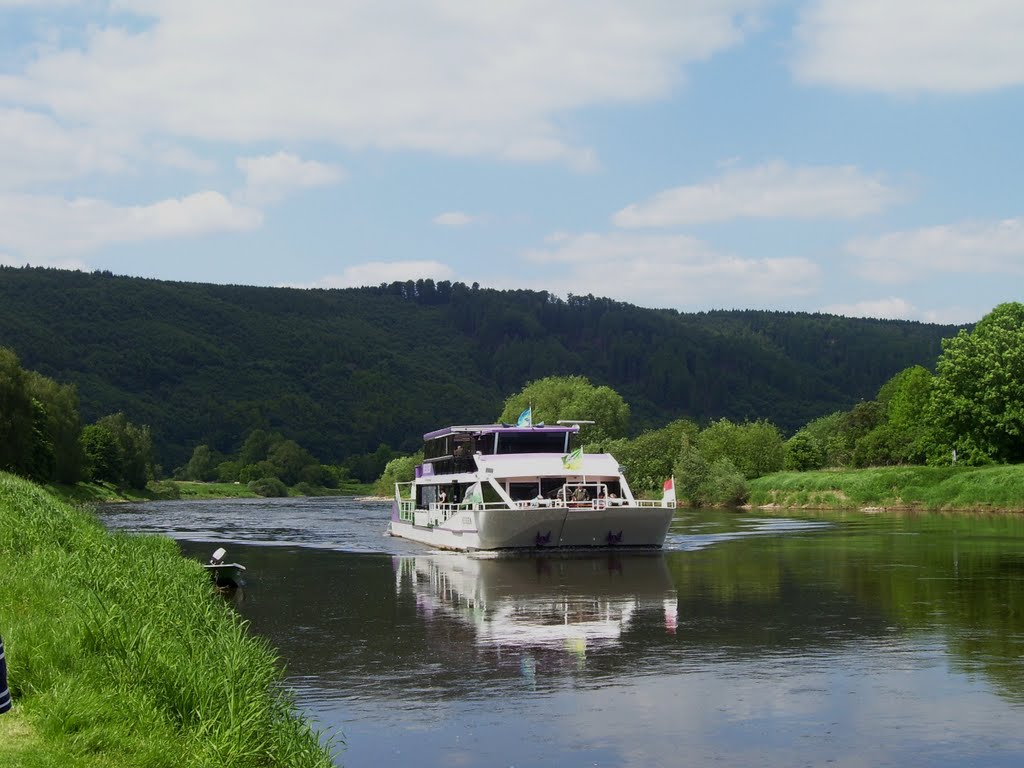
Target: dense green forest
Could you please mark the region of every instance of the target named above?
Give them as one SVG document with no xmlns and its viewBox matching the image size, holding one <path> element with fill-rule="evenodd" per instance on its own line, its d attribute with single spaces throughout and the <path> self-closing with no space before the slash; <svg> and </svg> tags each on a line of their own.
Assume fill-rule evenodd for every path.
<svg viewBox="0 0 1024 768">
<path fill-rule="evenodd" d="M 188 462 L 198 444 L 232 455 L 255 428 L 284 435 L 327 463 L 374 451 L 382 444 L 403 452 L 417 449 L 422 433 L 444 424 L 493 420 L 508 394 L 543 376 L 582 375 L 621 394 L 630 405 L 632 433 L 684 417 L 703 423 L 718 419 L 767 419 L 789 434 L 813 419 L 870 399 L 892 375 L 913 365 L 934 366 L 943 338 L 955 335 L 958 327 L 797 313 L 730 311 L 695 313 L 645 309 L 593 296 L 556 297 L 546 292 L 496 290 L 427 280 L 345 290 L 310 290 L 182 283 L 49 269 L 0 267 L 0 345 L 14 350 L 24 367 L 62 384 L 75 384 L 84 423 L 116 412 L 149 427 L 157 457 L 167 472 Z"/>
</svg>

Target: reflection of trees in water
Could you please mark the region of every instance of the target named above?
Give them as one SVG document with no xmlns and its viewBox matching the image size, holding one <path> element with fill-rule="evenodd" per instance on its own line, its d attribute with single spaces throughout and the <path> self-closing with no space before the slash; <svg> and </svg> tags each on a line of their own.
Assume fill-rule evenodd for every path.
<svg viewBox="0 0 1024 768">
<path fill-rule="evenodd" d="M 984 673 L 1006 697 L 1024 702 L 1024 519 L 1018 516 L 925 514 L 873 516 L 830 512 L 805 516 L 836 523 L 826 534 L 735 538 L 696 552 L 674 553 L 667 558 L 680 600 L 680 635 L 686 642 L 729 649 L 728 653 L 761 653 L 779 645 L 825 650 L 847 642 L 855 649 L 864 639 L 938 631 L 963 672 Z M 721 526 L 736 528 L 737 521 L 720 520 Z"/>
</svg>

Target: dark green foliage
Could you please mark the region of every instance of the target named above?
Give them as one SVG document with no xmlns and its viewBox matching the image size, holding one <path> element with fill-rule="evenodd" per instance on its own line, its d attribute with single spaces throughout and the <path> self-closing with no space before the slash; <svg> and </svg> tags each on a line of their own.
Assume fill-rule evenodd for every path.
<svg viewBox="0 0 1024 768">
<path fill-rule="evenodd" d="M 409 482 L 414 479 L 415 467 L 423 461 L 423 452 L 419 451 L 411 456 L 399 457 L 389 461 L 384 471 L 375 484 L 374 491 L 377 495 L 389 497 L 393 495 L 396 482 Z"/>
<path fill-rule="evenodd" d="M 724 418 L 705 428 L 697 438 L 697 446 L 704 457 L 712 466 L 720 459 L 727 459 L 745 478 L 750 479 L 781 470 L 784 463 L 784 444 L 778 428 L 765 420 L 735 424 Z"/>
<path fill-rule="evenodd" d="M 954 337 L 944 341 L 942 354 L 938 362 L 932 399 L 933 413 L 947 448 L 956 448 L 959 460 L 969 463 L 1001 462 L 1016 463 L 1024 462 L 1024 303 L 1007 303 L 998 306 L 977 324 L 973 332 L 962 331 Z M 936 453 L 946 454 L 944 449 Z"/>
<path fill-rule="evenodd" d="M 33 424 L 28 477 L 50 480 L 55 475 L 56 465 L 56 460 L 53 443 L 49 436 L 47 428 L 48 417 L 46 408 L 39 400 L 32 398 Z"/>
<path fill-rule="evenodd" d="M 785 443 L 784 469 L 795 471 L 806 471 L 822 468 L 825 463 L 825 452 L 819 442 L 812 437 L 808 432 L 802 430 L 798 432 Z"/>
<path fill-rule="evenodd" d="M 255 464 L 266 459 L 272 443 L 283 438 L 278 435 L 273 437 L 269 435 L 262 429 L 254 429 L 246 438 L 239 453 L 238 461 L 241 466 L 245 466 Z"/>
<path fill-rule="evenodd" d="M 677 496 L 693 505 L 700 505 L 709 503 L 707 491 L 710 479 L 710 464 L 694 445 L 687 445 L 682 450 L 676 464 L 674 473 Z"/>
<path fill-rule="evenodd" d="M 88 474 L 91 480 L 102 482 L 117 482 L 120 476 L 120 467 L 122 463 L 122 457 L 119 451 L 119 446 L 114 436 L 106 429 L 97 425 L 88 425 L 83 429 L 81 441 L 86 459 Z"/>
<path fill-rule="evenodd" d="M 851 465 L 853 458 L 853 442 L 847 430 L 848 421 L 847 414 L 838 411 L 811 421 L 796 434 L 805 434 L 811 441 L 821 458 L 820 467 L 838 467 Z"/>
<path fill-rule="evenodd" d="M 27 388 L 33 399 L 39 406 L 36 415 L 35 430 L 46 454 L 50 457 L 46 462 L 51 468 L 49 475 L 33 474 L 37 480 L 54 480 L 59 483 L 72 484 L 81 479 L 84 471 L 84 456 L 80 442 L 82 426 L 76 389 L 73 385 L 60 384 L 34 371 L 27 371 Z"/>
<path fill-rule="evenodd" d="M 148 481 L 154 477 L 153 458 L 153 445 L 148 426 L 135 425 L 128 421 L 123 413 L 117 413 L 102 418 L 83 429 L 82 442 L 90 477 L 94 481 L 106 482 L 138 489 L 145 488 Z"/>
<path fill-rule="evenodd" d="M 723 505 L 732 505 L 744 503 L 747 497 L 747 482 L 743 474 L 728 457 L 721 456 L 711 461 L 694 445 L 687 445 L 683 450 L 676 465 L 675 472 L 677 495 L 693 506 Z"/>
<path fill-rule="evenodd" d="M 369 483 L 374 481 L 384 472 L 387 465 L 397 454 L 386 445 L 381 443 L 375 452 L 350 456 L 343 464 L 344 470 L 360 483 Z"/>
<path fill-rule="evenodd" d="M 288 490 L 284 483 L 277 477 L 264 477 L 248 483 L 248 487 L 257 494 L 264 497 L 286 497 L 288 494 Z"/>
<path fill-rule="evenodd" d="M 342 469 L 321 464 L 312 454 L 293 440 L 284 438 L 280 433 L 269 434 L 258 428 L 247 435 L 236 456 L 223 457 L 206 445 L 197 446 L 190 461 L 179 473 L 181 478 L 204 481 L 236 482 L 255 483 L 260 495 L 286 495 L 282 490 L 293 486 L 302 495 L 316 495 L 310 491 L 322 493 L 324 488 L 337 488 L 348 474 Z M 281 483 L 268 483 L 271 479 Z"/>
<path fill-rule="evenodd" d="M 239 439 L 253 430 L 279 431 L 325 462 L 372 454 L 381 443 L 401 452 L 418 449 L 423 433 L 443 425 L 491 420 L 508 394 L 539 378 L 585 374 L 595 385 L 612 387 L 629 403 L 634 430 L 641 431 L 683 416 L 697 420 L 767 418 L 787 431 L 871 396 L 893 374 L 914 364 L 932 365 L 940 350 L 939 342 L 956 328 L 895 321 L 845 319 L 825 315 L 750 311 L 689 314 L 643 309 L 590 295 L 558 299 L 545 292 L 484 290 L 447 282 L 411 281 L 372 288 L 324 291 L 187 284 L 55 270 L 0 268 L 0 343 L 18 351 L 26 367 L 77 386 L 85 422 L 119 410 L 135 423 L 151 425 L 164 466 L 184 466 L 198 444 L 229 456 L 239 450 Z M 393 453 L 369 471 L 346 464 L 352 476 L 368 482 L 379 476 Z"/>
<path fill-rule="evenodd" d="M 586 446 L 586 452 L 610 452 L 619 462 L 634 493 L 654 494 L 660 492 L 663 481 L 672 475 L 674 465 L 684 447 L 694 442 L 699 432 L 697 424 L 681 418 L 660 429 L 646 431 L 633 440 L 622 438 Z"/>
<path fill-rule="evenodd" d="M 744 503 L 747 499 L 749 492 L 746 476 L 727 458 L 723 457 L 718 459 L 711 464 L 707 485 L 706 496 L 709 503 L 736 505 Z"/>
<path fill-rule="evenodd" d="M 553 424 L 560 420 L 578 419 L 595 422 L 581 426 L 579 438 L 584 443 L 594 442 L 626 436 L 628 430 L 630 409 L 621 396 L 608 386 L 594 386 L 585 376 L 550 376 L 530 383 L 517 394 L 508 398 L 498 420 L 505 423 L 516 423 L 521 413 L 532 406 L 533 422 Z"/>
<path fill-rule="evenodd" d="M 216 480 L 219 482 L 235 482 L 239 481 L 242 466 L 239 461 L 223 461 L 216 466 Z"/>
<path fill-rule="evenodd" d="M 196 446 L 189 461 L 184 468 L 181 474 L 182 479 L 209 482 L 218 479 L 219 457 L 213 452 L 209 446 L 204 444 Z"/>
<path fill-rule="evenodd" d="M 32 399 L 27 390 L 25 373 L 22 369 L 17 356 L 13 351 L 0 347 L 0 470 L 6 470 L 28 476 L 31 466 L 33 453 L 32 448 L 34 436 L 33 427 L 35 416 Z"/>
<path fill-rule="evenodd" d="M 22 370 L 17 356 L 10 349 L 0 348 L 0 469 L 6 469 L 41 482 L 73 483 L 79 479 L 83 470 L 84 458 L 79 442 L 81 431 L 76 392 L 73 386 L 59 384 L 35 372 Z"/>
<path fill-rule="evenodd" d="M 276 476 L 289 486 L 298 483 L 302 477 L 303 471 L 306 467 L 319 467 L 319 464 L 313 456 L 293 440 L 285 440 L 273 445 L 268 454 L 268 461 L 278 469 Z"/>
<path fill-rule="evenodd" d="M 857 406 L 847 421 L 848 430 L 844 440 L 853 446 L 853 466 L 860 467 L 924 463 L 930 447 L 935 444 L 936 434 L 930 414 L 930 404 L 934 378 L 928 371 L 918 365 L 899 372 L 881 388 L 875 401 Z M 858 408 L 871 417 L 858 421 L 855 417 Z M 872 422 L 876 425 L 864 432 Z"/>
</svg>

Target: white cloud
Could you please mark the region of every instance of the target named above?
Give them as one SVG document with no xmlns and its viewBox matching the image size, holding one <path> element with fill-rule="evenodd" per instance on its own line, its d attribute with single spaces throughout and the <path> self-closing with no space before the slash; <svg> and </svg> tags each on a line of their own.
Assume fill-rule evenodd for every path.
<svg viewBox="0 0 1024 768">
<path fill-rule="evenodd" d="M 119 14 L 95 18 L 82 44 L 60 50 L 44 45 L 22 72 L 0 76 L 0 100 L 39 106 L 66 120 L 101 127 L 119 126 L 141 136 L 170 136 L 218 141 L 323 141 L 350 147 L 426 150 L 459 155 L 484 154 L 535 161 L 559 160 L 583 168 L 596 163 L 590 148 L 573 146 L 558 124 L 565 111 L 596 105 L 644 102 L 664 98 L 683 80 L 684 67 L 740 43 L 748 30 L 747 16 L 762 0 L 705 0 L 683 4 L 672 0 L 570 0 L 554 4 L 537 0 L 500 4 L 444 0 L 396 5 L 365 0 L 306 2 L 301 11 L 275 0 L 251 0 L 243 5 L 186 0 L 126 0 L 115 5 Z M 145 23 L 126 26 L 124 13 L 136 12 Z"/>
<path fill-rule="evenodd" d="M 159 164 L 167 167 L 202 175 L 208 175 L 214 173 L 217 169 L 217 164 L 213 161 L 203 157 L 188 149 L 177 145 L 159 144 L 149 150 L 150 156 Z"/>
<path fill-rule="evenodd" d="M 892 319 L 918 319 L 920 315 L 920 310 L 907 300 L 896 297 L 887 297 L 882 299 L 868 300 L 852 303 L 832 304 L 824 307 L 820 310 L 825 313 L 853 317 Z"/>
<path fill-rule="evenodd" d="M 548 278 L 544 287 L 557 293 L 590 294 L 604 296 L 645 306 L 677 307 L 742 306 L 749 302 L 768 304 L 782 298 L 809 295 L 817 289 L 821 279 L 820 267 L 807 259 L 795 258 L 748 259 L 717 251 L 698 239 L 681 235 L 643 235 L 619 232 L 607 234 L 558 235 L 550 240 L 551 248 L 527 252 L 527 261 L 544 264 L 546 271 L 554 272 L 553 266 L 563 264 L 566 274 L 557 282 L 565 287 L 558 289 Z"/>
<path fill-rule="evenodd" d="M 859 260 L 855 270 L 867 279 L 882 283 L 905 283 L 938 273 L 971 274 L 1001 274 L 1015 277 L 1024 275 L 1024 217 L 992 222 L 971 222 L 890 233 L 874 238 L 865 237 L 856 239 L 847 244 L 846 251 Z"/>
<path fill-rule="evenodd" d="M 5 8 L 61 7 L 71 5 L 79 0 L 0 0 L 0 9 Z"/>
<path fill-rule="evenodd" d="M 0 265 L 15 267 L 46 267 L 74 271 L 90 271 L 91 269 L 85 262 L 75 259 L 51 258 L 39 258 L 30 260 L 14 258 L 6 254 L 0 253 Z"/>
<path fill-rule="evenodd" d="M 884 298 L 867 300 L 851 303 L 830 304 L 821 308 L 820 312 L 850 317 L 873 318 L 903 320 L 911 320 L 930 323 L 960 325 L 977 322 L 987 310 L 980 310 L 956 306 L 945 306 L 940 309 L 923 309 L 904 298 L 891 296 Z"/>
<path fill-rule="evenodd" d="M 261 225 L 263 216 L 259 211 L 235 205 L 218 192 L 204 191 L 181 198 L 163 200 L 149 205 L 119 206 L 103 200 L 81 198 L 73 200 L 39 195 L 0 195 L 0 247 L 18 254 L 18 260 L 35 261 L 45 258 L 49 264 L 55 257 L 88 252 L 109 244 L 200 235 L 214 232 L 250 230 Z"/>
<path fill-rule="evenodd" d="M 452 279 L 453 271 L 449 266 L 437 261 L 421 260 L 416 261 L 370 262 L 348 267 L 339 275 L 326 276 L 309 284 L 293 287 L 320 288 L 342 288 L 368 286 L 375 286 L 386 283 L 423 279 L 431 279 L 438 281 Z"/>
<path fill-rule="evenodd" d="M 452 211 L 440 214 L 433 219 L 433 223 L 439 226 L 451 228 L 460 228 L 468 226 L 478 220 L 479 218 L 460 211 Z"/>
<path fill-rule="evenodd" d="M 0 191 L 14 191 L 42 183 L 64 180 L 95 172 L 108 173 L 123 172 L 128 167 L 121 153 L 112 146 L 109 139 L 82 129 L 68 130 L 47 115 L 16 108 L 0 108 Z"/>
<path fill-rule="evenodd" d="M 702 184 L 668 189 L 643 202 L 630 205 L 615 214 L 612 221 L 619 227 L 667 227 L 740 218 L 852 218 L 877 212 L 902 199 L 902 194 L 875 177 L 867 176 L 854 166 L 814 166 L 792 167 L 780 160 L 749 168 L 729 168 L 720 176 Z"/>
<path fill-rule="evenodd" d="M 936 91 L 941 92 L 967 92 L 1024 85 L 1024 4 L 1017 0 L 856 0 L 815 0 L 804 8 L 797 29 L 798 51 L 792 67 L 801 81 L 888 92 Z"/>
<path fill-rule="evenodd" d="M 314 161 L 303 160 L 294 154 L 279 152 L 275 155 L 237 158 L 236 165 L 246 176 L 246 186 L 242 194 L 243 199 L 256 203 L 276 202 L 297 190 L 334 184 L 343 179 L 345 175 L 344 171 L 338 167 Z"/>
</svg>

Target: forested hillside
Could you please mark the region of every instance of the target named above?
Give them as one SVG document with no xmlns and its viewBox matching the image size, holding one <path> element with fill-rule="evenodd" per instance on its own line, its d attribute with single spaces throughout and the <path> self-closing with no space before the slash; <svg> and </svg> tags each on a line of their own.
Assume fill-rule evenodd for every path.
<svg viewBox="0 0 1024 768">
<path fill-rule="evenodd" d="M 956 333 L 956 327 L 795 313 L 728 311 L 690 314 L 642 308 L 590 296 L 559 299 L 545 292 L 497 291 L 428 280 L 361 289 L 307 290 L 180 283 L 57 270 L 4 267 L 0 269 L 0 344 L 16 351 L 24 367 L 78 388 L 83 419 L 90 421 L 121 410 L 133 422 L 150 426 L 159 458 L 168 469 L 186 462 L 197 443 L 234 452 L 251 429 L 278 430 L 325 460 L 337 460 L 387 444 L 394 448 L 415 449 L 423 432 L 444 424 L 493 420 L 501 410 L 504 398 L 531 380 L 550 375 L 580 374 L 620 392 L 632 408 L 634 430 L 684 416 L 696 419 L 767 419 L 791 432 L 811 419 L 871 398 L 891 375 L 916 363 L 931 369 L 941 350 L 940 340 Z"/>
</svg>

